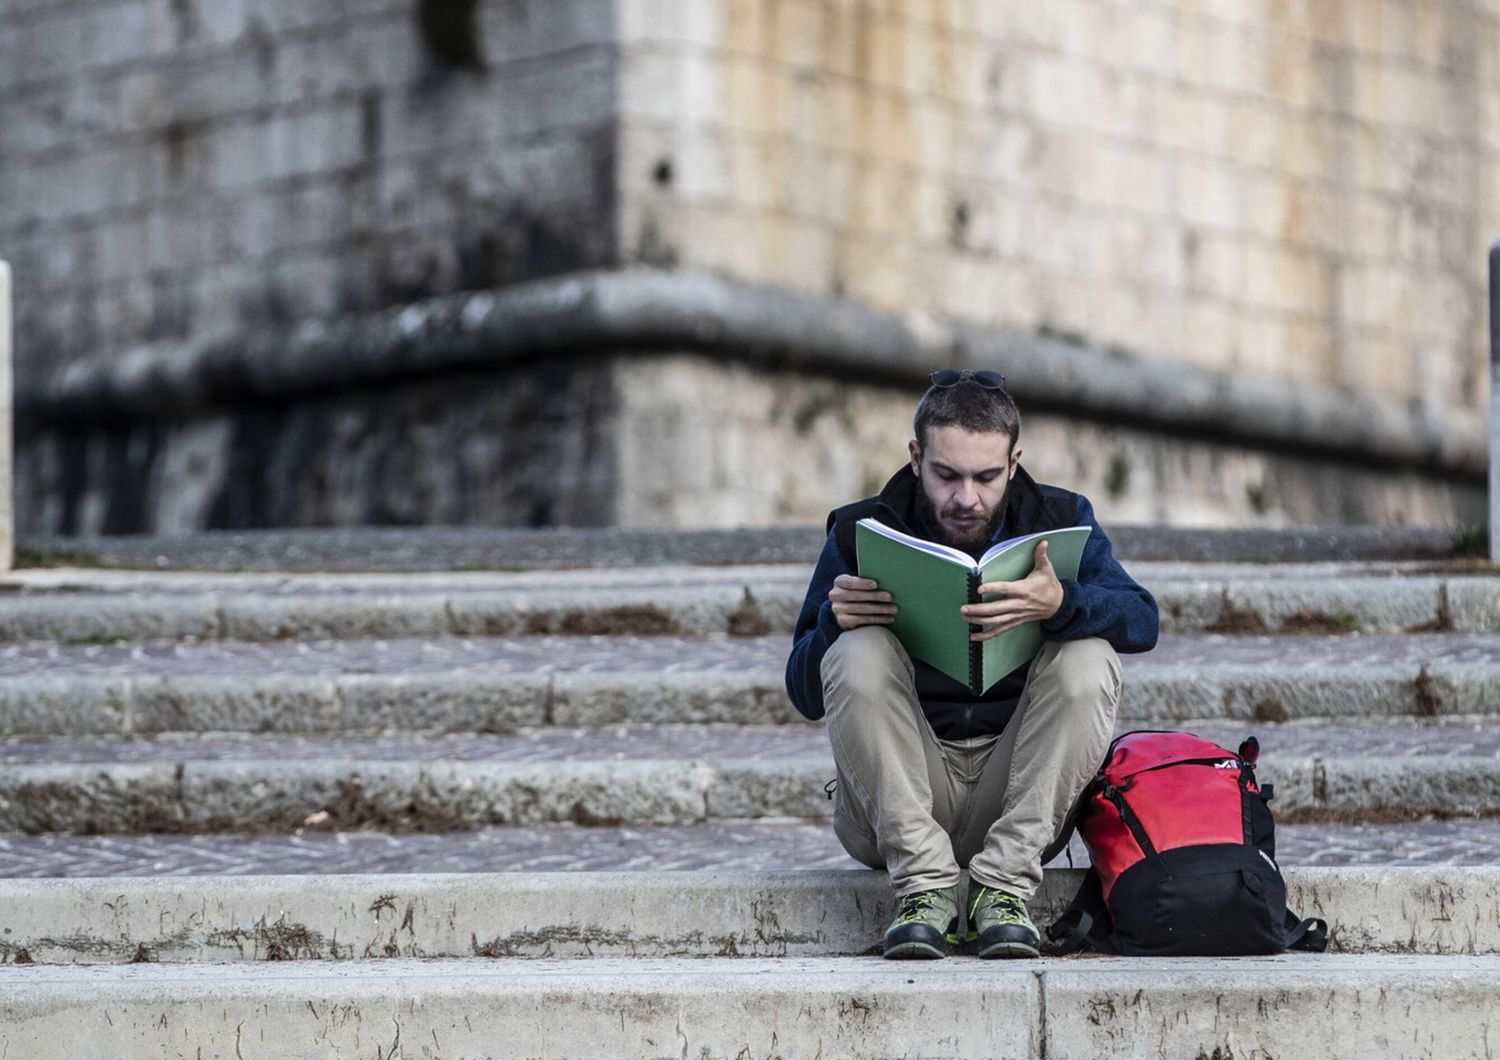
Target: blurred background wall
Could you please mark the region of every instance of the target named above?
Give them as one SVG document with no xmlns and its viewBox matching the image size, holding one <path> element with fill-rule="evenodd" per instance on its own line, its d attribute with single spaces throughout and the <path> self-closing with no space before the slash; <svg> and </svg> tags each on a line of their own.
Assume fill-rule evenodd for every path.
<svg viewBox="0 0 1500 1060">
<path fill-rule="evenodd" d="M 0 253 L 16 270 L 17 523 L 20 532 L 168 532 L 207 527 L 382 523 L 725 525 L 820 522 L 828 507 L 876 489 L 903 460 L 912 406 L 931 368 L 968 365 L 1006 370 L 1023 412 L 1023 445 L 1032 473 L 1090 493 L 1105 520 L 1208 525 L 1477 522 L 1483 511 L 1487 370 L 1484 250 L 1500 228 L 1500 0 L 1050 0 L 1039 5 L 957 0 L 0 0 Z"/>
</svg>

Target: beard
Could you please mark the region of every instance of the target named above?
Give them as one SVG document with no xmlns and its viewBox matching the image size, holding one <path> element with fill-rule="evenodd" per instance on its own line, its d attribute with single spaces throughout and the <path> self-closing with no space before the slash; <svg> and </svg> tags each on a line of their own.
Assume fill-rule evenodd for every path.
<svg viewBox="0 0 1500 1060">
<path fill-rule="evenodd" d="M 1005 509 L 1004 494 L 984 521 L 975 524 L 972 530 L 963 534 L 956 534 L 949 531 L 942 521 L 935 505 L 919 482 L 918 491 L 920 515 L 939 543 L 970 552 L 979 550 L 988 545 L 999 526 Z M 968 512 L 961 513 L 956 510 L 949 510 L 946 514 L 950 517 Z"/>
</svg>

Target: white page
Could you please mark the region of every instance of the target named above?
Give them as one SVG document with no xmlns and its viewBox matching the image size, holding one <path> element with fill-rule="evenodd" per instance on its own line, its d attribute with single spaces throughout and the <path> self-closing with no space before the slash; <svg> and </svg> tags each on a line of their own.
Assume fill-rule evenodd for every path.
<svg viewBox="0 0 1500 1060">
<path fill-rule="evenodd" d="M 924 552 L 956 563 L 967 569 L 974 570 L 979 569 L 971 556 L 955 548 L 912 536 L 893 529 L 873 518 L 864 518 L 858 521 L 888 539 L 899 541 Z"/>
<path fill-rule="evenodd" d="M 1051 534 L 1061 532 L 1061 529 L 1076 530 L 1087 530 L 1091 532 L 1091 526 L 1076 526 L 1069 528 L 1062 528 L 1058 530 L 1044 531 L 1009 539 L 998 543 L 987 550 L 979 560 L 977 567 L 982 568 L 997 556 L 1013 547 L 1023 543 L 1043 538 Z"/>
</svg>

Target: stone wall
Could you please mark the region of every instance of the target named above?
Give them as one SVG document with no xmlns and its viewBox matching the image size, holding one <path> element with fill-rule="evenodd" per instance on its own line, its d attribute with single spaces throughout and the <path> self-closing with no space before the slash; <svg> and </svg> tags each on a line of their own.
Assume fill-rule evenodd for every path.
<svg viewBox="0 0 1500 1060">
<path fill-rule="evenodd" d="M 382 308 L 453 290 L 495 286 L 612 261 L 616 49 L 612 0 L 479 4 L 471 58 L 447 56 L 426 42 L 414 0 L 0 0 L 0 254 L 15 266 L 18 370 L 24 382 L 91 355 L 118 356 L 134 347 L 240 334 L 311 318 Z"/>
<path fill-rule="evenodd" d="M 1462 0 L 1056 0 L 1005 4 L 985 0 L 804 0 L 679 4 L 666 0 L 621 0 L 621 240 L 625 253 L 855 298 L 875 305 L 1065 334 L 1159 359 L 1334 386 L 1472 417 L 1487 401 L 1483 251 L 1500 229 L 1500 3 Z"/>
<path fill-rule="evenodd" d="M 1009 369 L 1027 412 L 1028 465 L 1092 495 L 1105 519 L 1233 526 L 1326 521 L 1440 523 L 1480 518 L 1487 386 L 1483 249 L 1500 228 L 1500 0 L 930 0 L 0 0 L 0 255 L 15 263 L 18 404 L 17 513 L 22 532 L 166 532 L 216 526 L 394 523 L 721 525 L 818 521 L 829 507 L 878 484 L 899 459 L 923 372 L 953 356 Z M 571 317 L 522 315 L 533 350 L 495 323 L 469 331 L 462 356 L 427 357 L 419 321 L 451 291 L 529 291 L 526 281 L 557 276 L 608 301 L 609 280 L 644 264 L 681 283 L 646 283 L 673 304 L 569 344 Z M 797 321 L 887 309 L 870 334 L 901 336 L 865 360 L 804 349 L 783 321 L 734 319 L 724 342 L 705 306 L 777 304 L 774 291 L 801 293 Z M 1234 385 L 1268 379 L 1326 411 L 1349 399 L 1342 422 L 1270 429 Z M 1191 378 L 1162 407 L 1190 412 L 1175 422 L 1138 391 L 1165 368 Z M 1362 414 L 1406 440 L 1367 452 Z M 351 338 L 345 350 L 303 333 L 311 320 Z M 1130 381 L 1129 401 L 1101 393 L 1089 374 Z"/>
</svg>

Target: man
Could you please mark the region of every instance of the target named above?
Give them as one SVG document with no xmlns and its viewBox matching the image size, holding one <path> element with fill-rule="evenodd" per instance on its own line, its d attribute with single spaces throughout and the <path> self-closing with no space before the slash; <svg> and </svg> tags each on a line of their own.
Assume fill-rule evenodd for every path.
<svg viewBox="0 0 1500 1060">
<path fill-rule="evenodd" d="M 791 699 L 804 716 L 826 718 L 836 767 L 835 833 L 854 859 L 888 870 L 898 902 L 883 948 L 887 958 L 942 958 L 958 942 L 957 887 L 962 866 L 970 871 L 968 936 L 980 957 L 1037 957 L 1040 937 L 1024 906 L 1041 884 L 1041 865 L 1056 853 L 1069 809 L 1099 766 L 1111 737 L 1120 690 L 1119 652 L 1144 652 L 1156 645 L 1159 617 L 1154 599 L 1120 567 L 1086 497 L 1036 482 L 1020 467 L 1019 414 L 998 372 L 937 371 L 916 410 L 909 460 L 877 496 L 836 509 L 799 618 L 785 678 Z M 857 574 L 853 526 L 867 515 L 913 535 L 960 548 L 976 558 L 994 542 L 1049 529 L 1091 525 L 1076 580 L 1058 580 L 1042 545 L 1036 546 L 1033 573 L 1018 581 L 979 586 L 993 600 L 960 608 L 982 641 L 1028 621 L 1040 622 L 1044 644 L 1036 657 L 981 695 L 909 656 L 887 627 L 901 602 Z"/>
</svg>

